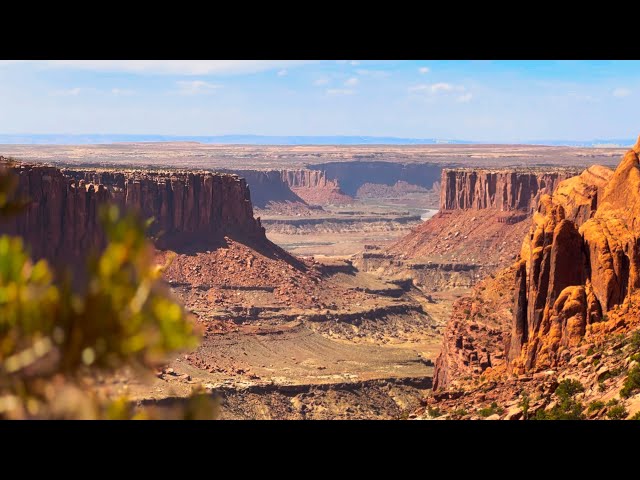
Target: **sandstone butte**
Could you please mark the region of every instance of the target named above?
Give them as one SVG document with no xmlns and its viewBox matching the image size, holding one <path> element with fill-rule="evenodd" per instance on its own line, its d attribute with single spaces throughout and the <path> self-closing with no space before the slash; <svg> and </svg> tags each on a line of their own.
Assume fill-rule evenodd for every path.
<svg viewBox="0 0 640 480">
<path fill-rule="evenodd" d="M 390 254 L 407 259 L 429 258 L 466 263 L 476 263 L 496 268 L 502 268 L 510 264 L 519 250 L 528 220 L 541 195 L 552 192 L 559 183 L 577 173 L 574 169 L 557 169 L 553 171 L 536 169 L 498 170 L 442 169 L 439 213 L 420 225 L 387 249 Z"/>
<path fill-rule="evenodd" d="M 149 232 L 160 248 L 182 248 L 196 241 L 204 242 L 217 241 L 226 235 L 235 236 L 258 243 L 267 241 L 259 219 L 254 218 L 249 190 L 244 179 L 234 175 L 203 172 L 153 172 L 131 171 L 119 173 L 108 171 L 58 169 L 54 167 L 39 165 L 15 164 L 10 167 L 18 178 L 17 197 L 30 199 L 29 207 L 24 214 L 3 221 L 0 225 L 0 232 L 23 236 L 33 256 L 49 258 L 56 265 L 79 258 L 80 254 L 100 249 L 104 244 L 104 235 L 100 227 L 98 215 L 99 206 L 108 202 L 141 212 L 144 217 L 156 219 Z"/>
<path fill-rule="evenodd" d="M 498 274 L 473 294 L 488 297 L 487 290 L 513 291 L 513 298 L 507 295 L 511 317 L 490 315 L 493 321 L 475 322 L 474 310 L 477 306 L 467 298 L 456 306 L 444 336 L 442 352 L 436 363 L 434 389 L 448 388 L 453 379 L 468 374 L 489 373 L 498 366 L 516 374 L 547 369 L 569 361 L 571 348 L 578 346 L 584 337 L 593 337 L 603 332 L 622 327 L 633 319 L 618 315 L 610 321 L 607 314 L 636 295 L 640 282 L 640 140 L 626 153 L 615 171 L 601 166 L 592 166 L 579 175 L 560 182 L 552 194 L 541 195 L 516 263 Z M 492 312 L 505 311 L 504 300 L 490 297 L 483 307 Z M 483 354 L 485 359 L 481 364 L 476 360 Z M 515 278 L 515 289 L 508 285 Z"/>
</svg>

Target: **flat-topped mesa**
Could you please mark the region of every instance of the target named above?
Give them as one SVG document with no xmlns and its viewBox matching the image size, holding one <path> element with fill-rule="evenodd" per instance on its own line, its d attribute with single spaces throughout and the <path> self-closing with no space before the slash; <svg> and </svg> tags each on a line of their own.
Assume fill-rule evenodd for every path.
<svg viewBox="0 0 640 480">
<path fill-rule="evenodd" d="M 10 167 L 18 178 L 18 196 L 32 201 L 27 211 L 0 223 L 0 232 L 22 235 L 36 258 L 44 257 L 55 261 L 71 261 L 89 251 L 101 248 L 105 243 L 98 216 L 99 206 L 112 201 L 125 209 L 138 210 L 144 217 L 156 219 L 149 230 L 159 248 L 179 248 L 188 244 L 205 244 L 227 235 L 260 242 L 266 239 L 260 220 L 254 218 L 250 195 L 245 180 L 233 175 L 204 172 L 157 172 L 129 171 L 123 172 L 61 169 L 42 165 L 17 164 Z"/>
<path fill-rule="evenodd" d="M 528 211 L 534 208 L 541 194 L 553 192 L 559 182 L 580 172 L 570 169 L 553 171 L 532 169 L 492 170 L 462 169 L 443 169 L 441 181 L 440 200 L 440 210 L 477 209 L 496 209 L 502 211 L 511 211 L 515 210 Z"/>
</svg>

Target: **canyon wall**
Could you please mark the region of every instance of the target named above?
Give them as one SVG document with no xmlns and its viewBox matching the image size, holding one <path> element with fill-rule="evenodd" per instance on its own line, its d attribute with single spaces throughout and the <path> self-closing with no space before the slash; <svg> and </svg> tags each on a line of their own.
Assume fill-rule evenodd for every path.
<svg viewBox="0 0 640 480">
<path fill-rule="evenodd" d="M 445 389 L 462 380 L 479 374 L 488 375 L 505 371 L 520 374 L 539 371 L 564 365 L 571 360 L 571 349 L 579 346 L 585 336 L 593 335 L 610 327 L 607 323 L 607 313 L 630 301 L 640 284 L 640 192 L 639 143 L 625 155 L 615 172 L 603 166 L 592 166 L 579 175 L 560 181 L 552 195 L 545 193 L 540 196 L 515 263 L 476 287 L 469 296 L 458 302 L 445 331 L 442 352 L 436 363 L 434 389 Z M 482 354 L 488 359 L 479 365 L 471 361 Z M 615 328 L 622 328 L 618 319 Z"/>
<path fill-rule="evenodd" d="M 226 174 L 187 172 L 151 172 L 131 171 L 119 173 L 108 171 L 70 170 L 40 165 L 16 164 L 9 169 L 18 179 L 17 197 L 29 199 L 30 205 L 23 213 L 0 222 L 0 232 L 24 236 L 33 256 L 46 258 L 55 263 L 67 262 L 104 246 L 104 237 L 99 220 L 99 206 L 111 202 L 125 208 L 139 211 L 146 218 L 155 218 L 149 233 L 156 238 L 156 244 L 161 248 L 179 248 L 187 244 L 206 242 L 229 235 L 260 241 L 266 239 L 259 219 L 254 219 L 249 190 L 244 179 Z"/>
<path fill-rule="evenodd" d="M 435 290 L 461 287 L 470 288 L 486 276 L 513 263 L 521 248 L 522 239 L 529 227 L 528 221 L 541 195 L 553 188 L 563 179 L 573 174 L 575 170 L 524 170 L 520 169 L 500 170 L 443 169 L 441 173 L 440 211 L 435 215 L 415 228 L 407 235 L 386 249 L 382 257 L 371 258 L 371 252 L 363 252 L 363 264 L 368 270 L 392 271 L 401 270 L 412 277 L 419 286 Z M 433 269 L 432 265 L 438 265 L 437 274 Z M 420 270 L 422 265 L 429 266 Z"/>
<path fill-rule="evenodd" d="M 266 208 L 270 203 L 289 202 L 305 204 L 305 200 L 295 193 L 285 178 L 284 171 L 276 170 L 222 170 L 225 172 L 235 174 L 245 179 L 250 189 L 252 201 L 253 205 L 258 208 Z"/>
<path fill-rule="evenodd" d="M 281 173 L 283 181 L 290 187 L 292 191 L 306 202 L 313 205 L 338 204 L 347 204 L 353 202 L 353 198 L 345 194 L 341 189 L 339 183 L 336 179 L 330 180 L 327 177 L 325 172 L 321 170 L 283 170 Z"/>
<path fill-rule="evenodd" d="M 309 165 L 309 168 L 324 171 L 328 180 L 336 180 L 344 193 L 353 197 L 357 195 L 358 189 L 366 184 L 375 184 L 392 186 L 401 181 L 429 189 L 433 188 L 435 183 L 439 182 L 441 177 L 442 165 L 423 163 L 401 163 L 378 161 L 352 161 L 350 162 L 340 162 Z"/>
<path fill-rule="evenodd" d="M 578 345 L 588 330 L 603 320 L 607 312 L 624 302 L 640 285 L 640 226 L 636 220 L 640 211 L 640 175 L 638 171 L 638 157 L 640 146 L 636 145 L 625 157 L 615 172 L 603 167 L 592 167 L 579 176 L 563 182 L 554 196 L 544 196 L 533 219 L 529 235 L 525 238 L 517 267 L 515 308 L 512 322 L 511 337 L 507 350 L 511 368 L 519 372 L 555 366 L 566 349 Z"/>
<path fill-rule="evenodd" d="M 266 208 L 272 203 L 292 202 L 307 205 L 347 204 L 353 202 L 352 198 L 342 192 L 337 180 L 328 180 L 324 171 L 314 170 L 296 169 L 298 170 L 223 170 L 226 172 L 235 174 L 245 178 L 251 190 L 253 205 L 259 208 Z"/>
<path fill-rule="evenodd" d="M 559 171 L 537 171 L 501 170 L 443 169 L 441 178 L 440 205 L 440 210 L 475 209 L 482 209 L 491 208 L 503 211 L 521 210 L 527 211 L 534 207 L 540 195 L 544 193 L 552 193 L 560 181 L 575 175 L 580 172 L 570 169 Z"/>
</svg>

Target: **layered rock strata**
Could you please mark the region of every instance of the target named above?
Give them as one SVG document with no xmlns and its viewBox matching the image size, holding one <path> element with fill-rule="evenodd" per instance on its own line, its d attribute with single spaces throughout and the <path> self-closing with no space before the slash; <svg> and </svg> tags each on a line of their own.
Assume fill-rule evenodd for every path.
<svg viewBox="0 0 640 480">
<path fill-rule="evenodd" d="M 202 172 L 151 172 L 131 171 L 119 173 L 110 171 L 64 170 L 49 166 L 20 164 L 9 167 L 18 180 L 17 196 L 29 200 L 29 205 L 25 212 L 0 223 L 0 232 L 20 235 L 24 238 L 34 256 L 38 258 L 44 257 L 56 262 L 70 259 L 100 248 L 104 243 L 104 235 L 100 226 L 99 215 L 100 205 L 114 203 L 126 209 L 139 211 L 144 218 L 155 218 L 149 233 L 156 238 L 157 246 L 176 248 L 195 242 L 204 242 L 230 235 L 258 241 L 266 240 L 260 221 L 254 218 L 249 190 L 244 179 L 232 175 Z"/>
<path fill-rule="evenodd" d="M 544 193 L 552 193 L 556 187 L 561 181 L 574 175 L 579 172 L 572 170 L 566 170 L 550 172 L 532 170 L 528 171 L 510 170 L 499 171 L 462 169 L 443 169 L 441 178 L 440 203 L 440 210 L 475 209 L 484 209 L 491 208 L 503 211 L 520 210 L 528 210 L 535 206 L 540 195 Z"/>
<path fill-rule="evenodd" d="M 500 274 L 512 285 L 501 288 L 502 293 L 511 297 L 510 315 L 501 315 L 496 322 L 498 333 L 482 336 L 493 350 L 506 358 L 505 370 L 519 374 L 558 367 L 570 361 L 571 351 L 579 346 L 584 338 L 608 328 L 607 314 L 624 304 L 629 308 L 640 284 L 640 140 L 623 158 L 615 172 L 605 167 L 592 166 L 579 175 L 560 182 L 552 195 L 541 195 L 516 263 Z M 456 376 L 450 373 L 463 371 L 457 368 L 462 351 L 456 349 L 454 338 L 464 322 L 454 315 L 445 332 L 444 344 L 449 347 L 443 351 L 436 368 L 437 388 L 447 388 Z M 469 331 L 467 345 L 477 342 L 480 336 Z M 496 364 L 490 361 L 480 372 L 495 370 Z M 488 302 L 491 311 L 495 311 L 496 299 Z M 478 321 L 472 314 L 466 323 Z M 475 373 L 467 369 L 466 374 Z"/>
</svg>

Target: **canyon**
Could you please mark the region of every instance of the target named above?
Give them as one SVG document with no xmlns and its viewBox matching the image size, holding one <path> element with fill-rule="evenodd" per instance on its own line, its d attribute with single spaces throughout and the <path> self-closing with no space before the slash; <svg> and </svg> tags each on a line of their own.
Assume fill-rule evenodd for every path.
<svg viewBox="0 0 640 480">
<path fill-rule="evenodd" d="M 501 418 L 524 418 L 519 405 L 523 391 L 530 392 L 533 412 L 550 408 L 558 381 L 578 375 L 588 387 L 585 398 L 607 398 L 623 379 L 608 379 L 606 393 L 597 392 L 604 370 L 627 369 L 632 361 L 615 353 L 600 366 L 577 359 L 596 348 L 603 359 L 607 350 L 624 351 L 615 341 L 635 329 L 639 260 L 636 223 L 638 144 L 618 164 L 621 149 L 518 146 L 238 146 L 134 144 L 93 146 L 3 146 L 5 153 L 19 159 L 10 167 L 19 180 L 18 195 L 32 199 L 25 215 L 0 225 L 0 232 L 22 235 L 35 258 L 45 258 L 59 268 L 76 266 L 82 254 L 105 246 L 99 220 L 100 205 L 112 203 L 154 219 L 149 231 L 159 264 L 174 256 L 163 278 L 205 333 L 199 349 L 172 360 L 150 383 L 126 373 L 104 385 L 114 395 L 125 390 L 138 405 L 179 403 L 198 384 L 222 399 L 221 418 L 431 418 L 436 409 L 446 418 L 481 418 L 477 412 L 495 401 L 502 408 Z M 630 415 L 635 413 L 635 396 L 626 402 Z"/>
</svg>

